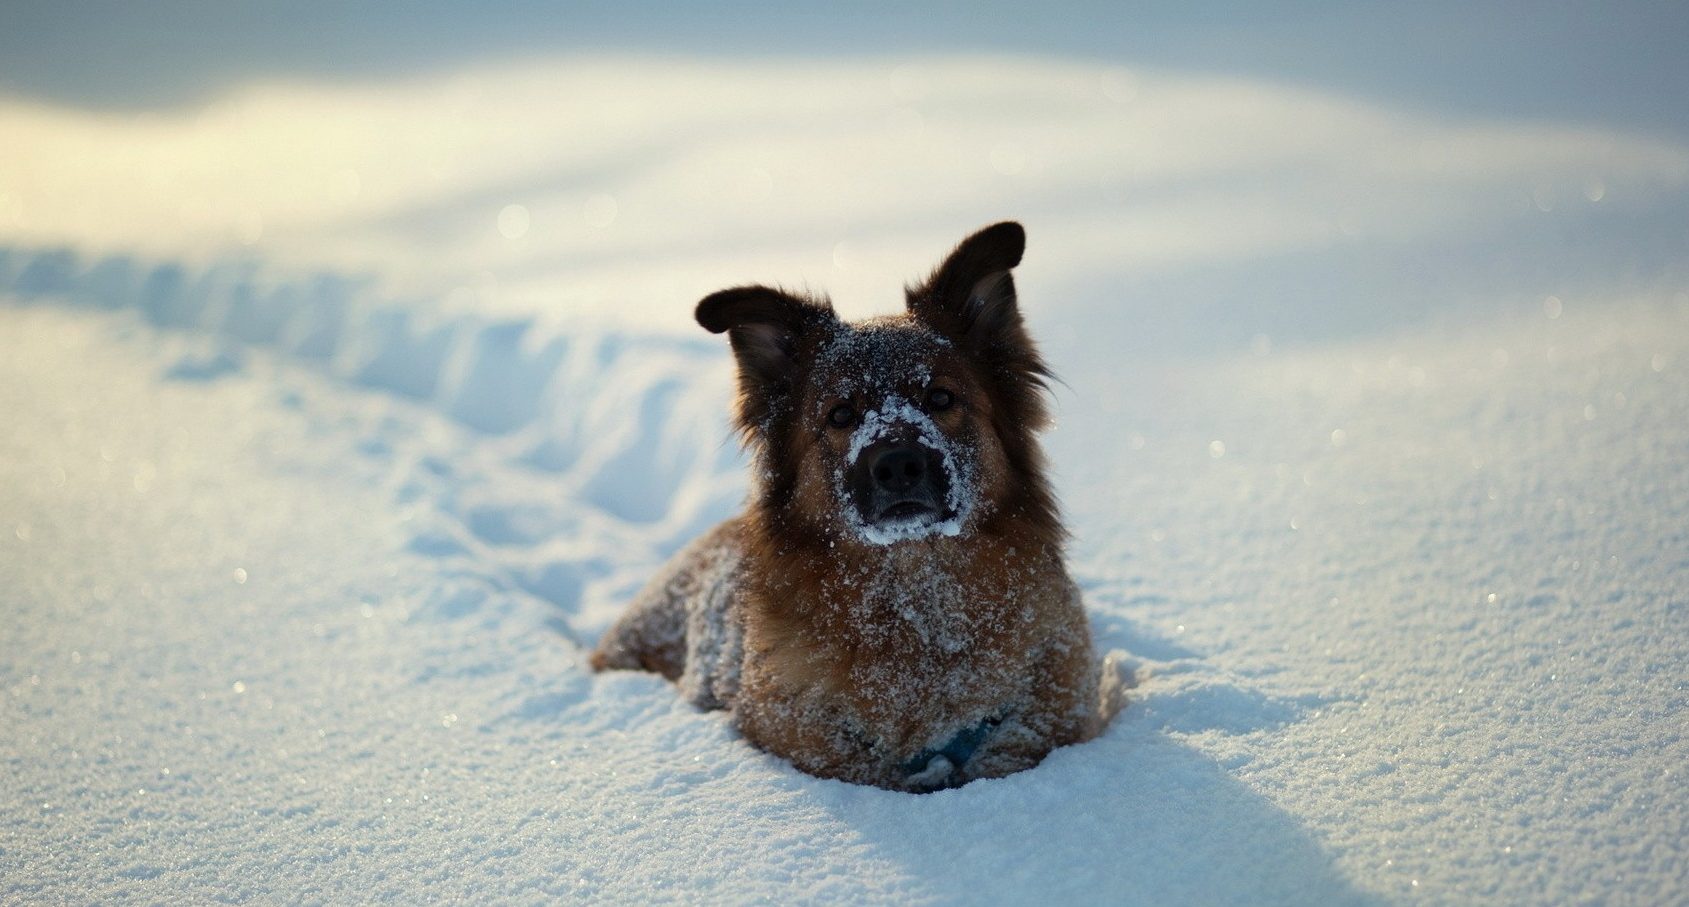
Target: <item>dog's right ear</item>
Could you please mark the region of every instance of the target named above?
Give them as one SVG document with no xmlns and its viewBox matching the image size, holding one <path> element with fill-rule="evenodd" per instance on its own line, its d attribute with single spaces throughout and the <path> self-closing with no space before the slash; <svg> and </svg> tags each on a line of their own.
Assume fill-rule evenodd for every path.
<svg viewBox="0 0 1689 907">
<path fill-rule="evenodd" d="M 1027 236 L 1019 223 L 1008 221 L 989 226 L 965 238 L 924 283 L 907 289 L 907 307 L 918 319 L 964 345 L 987 354 L 999 354 L 1021 347 L 1030 347 L 1018 308 L 1017 296 L 1011 270 L 1021 263 Z"/>
<path fill-rule="evenodd" d="M 757 387 L 766 392 L 780 390 L 790 384 L 796 373 L 799 348 L 811 333 L 838 323 L 830 303 L 763 286 L 754 285 L 726 289 L 707 296 L 696 307 L 697 322 L 712 333 L 727 332 L 747 391 Z"/>
</svg>

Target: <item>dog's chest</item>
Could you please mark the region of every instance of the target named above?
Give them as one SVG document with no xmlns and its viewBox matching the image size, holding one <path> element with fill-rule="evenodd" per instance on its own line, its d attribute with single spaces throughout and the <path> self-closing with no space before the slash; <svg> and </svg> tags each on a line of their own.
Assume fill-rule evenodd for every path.
<svg viewBox="0 0 1689 907">
<path fill-rule="evenodd" d="M 828 592 L 833 609 L 842 614 L 844 622 L 866 646 L 876 648 L 889 643 L 907 652 L 912 648 L 928 655 L 952 655 L 966 649 L 983 628 L 983 618 L 1000 610 L 996 602 L 983 601 L 978 588 L 950 570 L 929 562 L 901 563 L 896 559 L 888 558 L 853 575 L 845 573 Z"/>
<path fill-rule="evenodd" d="M 1036 589 L 1021 576 L 1009 577 L 979 564 L 952 564 L 925 558 L 893 556 L 854 571 L 843 572 L 821 590 L 828 616 L 826 636 L 842 670 L 837 675 L 852 696 L 867 702 L 900 704 L 915 701 L 958 702 L 1004 696 L 1005 686 L 1024 675 L 1023 664 L 1032 645 L 1036 620 Z"/>
</svg>

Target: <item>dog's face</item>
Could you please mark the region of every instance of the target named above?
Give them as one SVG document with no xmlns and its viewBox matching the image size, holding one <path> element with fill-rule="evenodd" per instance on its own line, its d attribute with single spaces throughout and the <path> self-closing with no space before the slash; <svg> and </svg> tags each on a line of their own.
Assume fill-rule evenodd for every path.
<svg viewBox="0 0 1689 907">
<path fill-rule="evenodd" d="M 739 426 L 760 460 L 756 503 L 782 530 L 853 543 L 888 545 L 937 537 L 966 535 L 1005 509 L 1054 525 L 1053 506 L 1043 482 L 1034 433 L 1047 422 L 1042 396 L 1046 371 L 1022 325 L 1010 271 L 1020 260 L 1025 234 L 1013 223 L 990 227 L 965 240 L 924 284 L 910 288 L 904 314 L 852 324 L 837 320 L 828 303 L 758 286 L 721 291 L 700 302 L 697 318 L 710 331 L 728 331 L 740 368 Z"/>
<path fill-rule="evenodd" d="M 962 532 L 981 505 L 991 499 L 989 485 L 1003 473 L 1003 453 L 989 422 L 991 400 L 951 341 L 912 318 L 905 316 L 837 327 L 823 343 L 804 380 L 795 416 L 807 424 L 807 439 L 789 445 L 797 478 L 793 503 L 808 523 L 846 531 L 875 545 Z"/>
</svg>

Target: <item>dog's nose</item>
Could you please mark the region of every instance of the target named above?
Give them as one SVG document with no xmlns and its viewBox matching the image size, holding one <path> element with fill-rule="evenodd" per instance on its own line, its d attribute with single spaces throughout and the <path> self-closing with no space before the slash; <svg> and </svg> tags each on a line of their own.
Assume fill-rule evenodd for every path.
<svg viewBox="0 0 1689 907">
<path fill-rule="evenodd" d="M 927 467 L 927 459 L 923 452 L 911 446 L 896 446 L 882 451 L 874 456 L 870 464 L 870 471 L 877 486 L 889 492 L 899 493 L 911 490 L 925 478 Z"/>
</svg>

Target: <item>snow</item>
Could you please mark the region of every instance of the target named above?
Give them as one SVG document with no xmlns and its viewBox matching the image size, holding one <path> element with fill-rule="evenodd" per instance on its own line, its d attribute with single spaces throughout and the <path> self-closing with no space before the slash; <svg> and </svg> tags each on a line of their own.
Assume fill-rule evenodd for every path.
<svg viewBox="0 0 1689 907">
<path fill-rule="evenodd" d="M 946 475 L 945 518 L 936 520 L 924 515 L 902 521 L 883 521 L 869 525 L 863 522 L 852 498 L 846 489 L 842 467 L 835 476 L 835 496 L 853 531 L 861 538 L 875 545 L 885 546 L 899 541 L 925 538 L 935 534 L 956 537 L 972 514 L 977 496 L 975 466 L 952 445 L 927 414 L 906 398 L 893 395 L 886 398 L 884 404 L 863 414 L 859 425 L 852 433 L 844 462 L 854 463 L 862 451 L 879 440 L 900 431 L 914 430 L 914 438 L 939 455 Z"/>
<path fill-rule="evenodd" d="M 490 70 L 390 87 L 258 86 L 198 112 L 135 121 L 5 99 L 0 128 L 36 139 L 0 151 L 0 608 L 0 900 L 13 901 L 793 901 L 1263 903 L 1672 903 L 1689 880 L 1689 701 L 1689 291 L 1682 244 L 1689 150 L 1668 141 L 1550 123 L 1473 125 L 1302 90 L 1164 73 L 1131 74 L 1087 64 L 941 57 L 923 61 L 838 61 L 797 74 L 779 62 L 619 65 L 613 60 Z M 1023 773 L 921 797 L 814 779 L 744 744 L 723 713 L 699 711 L 657 676 L 587 671 L 584 654 L 662 562 L 742 503 L 745 465 L 727 429 L 731 369 L 724 343 L 691 326 L 688 307 L 705 291 L 750 280 L 804 279 L 881 308 L 967 230 L 1007 216 L 1029 222 L 1021 302 L 1062 382 L 1049 450 L 1099 651 L 1123 649 L 1136 686 L 1108 731 Z M 622 159 L 628 167 L 603 181 L 534 182 L 552 169 Z M 431 176 L 431 140 L 484 134 Z M 172 177 L 131 186 L 134 161 L 177 160 Z M 677 150 L 636 156 L 659 121 Z M 514 240 L 503 209 L 519 202 L 531 216 Z M 713 122 L 752 124 L 729 138 L 698 132 Z M 891 71 L 898 92 L 862 100 Z M 281 128 L 316 117 L 315 138 Z M 728 89 L 767 84 L 752 102 Z"/>
</svg>

